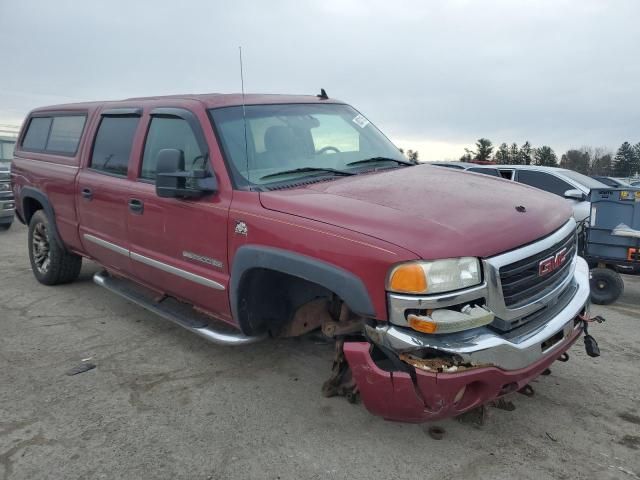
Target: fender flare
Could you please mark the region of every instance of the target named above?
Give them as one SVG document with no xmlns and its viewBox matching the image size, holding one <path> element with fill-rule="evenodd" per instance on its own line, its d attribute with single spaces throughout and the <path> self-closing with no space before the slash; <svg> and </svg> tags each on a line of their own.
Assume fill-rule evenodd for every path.
<svg viewBox="0 0 640 480">
<path fill-rule="evenodd" d="M 58 244 L 66 251 L 66 247 L 60 236 L 58 231 L 54 209 L 46 194 L 35 188 L 31 187 L 23 187 L 20 192 L 20 202 L 22 209 L 24 222 L 27 227 L 29 223 L 27 220 L 25 212 L 25 199 L 31 198 L 39 202 L 42 206 L 45 213 L 48 218 L 51 227 L 51 232 Z"/>
<path fill-rule="evenodd" d="M 237 250 L 233 259 L 230 282 L 230 299 L 232 314 L 243 330 L 245 326 L 239 315 L 239 289 L 246 274 L 250 271 L 257 268 L 272 270 L 298 277 L 319 285 L 333 292 L 341 298 L 354 313 L 369 317 L 375 317 L 375 310 L 367 290 L 362 280 L 354 274 L 335 265 L 307 256 L 276 248 L 254 245 L 244 245 Z"/>
</svg>

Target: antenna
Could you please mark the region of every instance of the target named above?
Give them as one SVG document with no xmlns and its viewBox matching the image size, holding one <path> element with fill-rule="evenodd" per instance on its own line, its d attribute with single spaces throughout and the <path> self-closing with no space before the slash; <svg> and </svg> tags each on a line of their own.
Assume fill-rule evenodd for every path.
<svg viewBox="0 0 640 480">
<path fill-rule="evenodd" d="M 244 82 L 243 69 L 242 48 L 243 47 L 239 46 L 239 54 L 240 70 L 241 86 L 242 104 L 242 108 L 244 131 L 245 153 L 246 166 L 247 172 L 247 179 L 250 184 L 250 174 L 248 152 L 247 127 L 246 113 L 245 104 L 245 99 Z"/>
</svg>

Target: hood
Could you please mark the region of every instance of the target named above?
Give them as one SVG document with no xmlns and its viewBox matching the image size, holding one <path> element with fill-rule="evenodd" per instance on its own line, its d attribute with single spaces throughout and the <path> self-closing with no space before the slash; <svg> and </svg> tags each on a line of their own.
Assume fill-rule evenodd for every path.
<svg viewBox="0 0 640 480">
<path fill-rule="evenodd" d="M 571 207 L 562 199 L 555 195 L 510 181 L 484 175 L 424 165 L 419 165 L 337 179 L 297 188 L 260 193 L 263 208 L 307 218 L 371 236 L 407 249 L 424 259 L 432 259 L 465 256 L 488 257 L 532 242 L 551 233 L 566 223 L 572 215 Z"/>
</svg>

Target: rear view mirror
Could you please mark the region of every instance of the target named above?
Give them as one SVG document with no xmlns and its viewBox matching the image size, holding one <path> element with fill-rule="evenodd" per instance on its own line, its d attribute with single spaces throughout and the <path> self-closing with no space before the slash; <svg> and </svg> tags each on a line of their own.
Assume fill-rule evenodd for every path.
<svg viewBox="0 0 640 480">
<path fill-rule="evenodd" d="M 217 186 L 214 177 L 211 177 L 205 170 L 185 171 L 185 165 L 184 154 L 182 150 L 174 149 L 163 149 L 158 152 L 156 159 L 156 192 L 159 197 L 168 198 L 196 198 L 208 193 L 214 192 Z M 199 179 L 206 179 L 208 184 L 206 187 L 201 187 L 199 183 Z"/>
<path fill-rule="evenodd" d="M 564 198 L 582 201 L 586 200 L 586 195 L 581 191 L 577 189 L 571 189 L 564 192 Z"/>
</svg>

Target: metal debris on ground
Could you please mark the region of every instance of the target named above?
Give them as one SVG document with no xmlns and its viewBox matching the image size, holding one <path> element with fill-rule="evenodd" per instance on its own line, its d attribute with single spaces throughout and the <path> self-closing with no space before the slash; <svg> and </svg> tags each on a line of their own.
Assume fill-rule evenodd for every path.
<svg viewBox="0 0 640 480">
<path fill-rule="evenodd" d="M 92 363 L 83 363 L 81 364 L 76 366 L 72 368 L 66 372 L 66 375 L 71 376 L 72 376 L 89 371 L 97 367 L 96 366 L 96 365 Z"/>
<path fill-rule="evenodd" d="M 444 436 L 446 432 L 444 428 L 439 426 L 432 426 L 428 428 L 428 433 L 430 437 L 436 440 L 441 440 Z"/>
<path fill-rule="evenodd" d="M 515 404 L 512 402 L 503 398 L 499 398 L 489 403 L 491 404 L 488 404 L 493 407 L 501 410 L 510 411 L 514 411 L 516 408 Z"/>
<path fill-rule="evenodd" d="M 535 393 L 535 392 L 532 386 L 528 384 L 518 390 L 518 393 L 522 394 L 528 397 L 533 397 Z"/>
<path fill-rule="evenodd" d="M 344 343 L 344 339 L 340 339 L 336 341 L 335 349 L 335 353 L 331 377 L 322 385 L 322 393 L 324 397 L 343 396 L 351 403 L 358 403 L 358 389 L 347 362 L 346 362 L 343 349 Z"/>
<path fill-rule="evenodd" d="M 557 442 L 557 439 L 552 436 L 552 435 L 547 432 L 545 432 L 546 436 L 551 440 L 554 442 Z"/>
<path fill-rule="evenodd" d="M 460 423 L 470 425 L 477 427 L 481 427 L 485 424 L 488 412 L 486 405 L 482 405 L 457 416 L 456 418 Z"/>
</svg>

